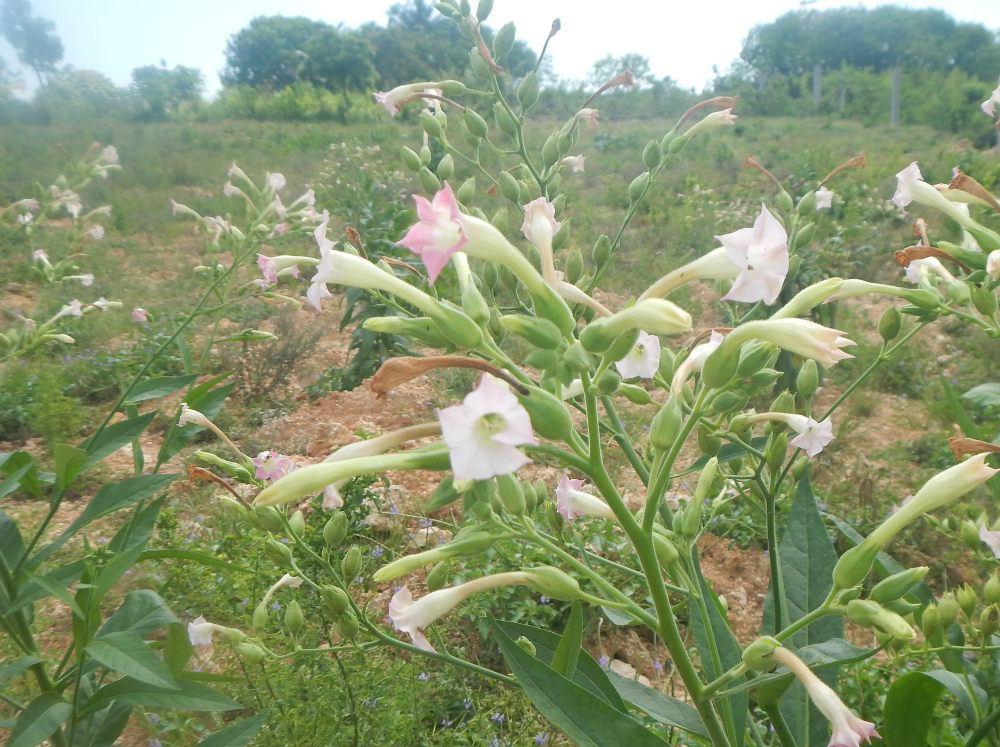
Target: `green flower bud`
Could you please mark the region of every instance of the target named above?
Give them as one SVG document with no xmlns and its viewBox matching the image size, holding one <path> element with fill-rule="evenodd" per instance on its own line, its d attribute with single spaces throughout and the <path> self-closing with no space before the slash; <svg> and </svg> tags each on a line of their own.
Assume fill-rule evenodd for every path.
<svg viewBox="0 0 1000 747">
<path fill-rule="evenodd" d="M 301 630 L 304 624 L 304 616 L 300 605 L 297 600 L 292 600 L 287 606 L 285 611 L 284 622 L 286 626 L 293 635 L 297 635 Z"/>
<path fill-rule="evenodd" d="M 697 431 L 697 441 L 700 451 L 707 456 L 712 457 L 716 455 L 721 448 L 722 442 L 715 429 L 704 424 L 699 424 Z"/>
<path fill-rule="evenodd" d="M 441 179 L 444 180 L 450 179 L 454 174 L 454 157 L 449 153 L 443 156 L 439 162 L 436 171 L 437 176 Z"/>
<path fill-rule="evenodd" d="M 971 620 L 975 611 L 978 606 L 978 599 L 976 593 L 969 584 L 966 583 L 955 592 L 955 596 L 959 606 L 969 620 Z"/>
<path fill-rule="evenodd" d="M 289 526 L 293 534 L 298 537 L 302 537 L 305 533 L 306 525 L 304 514 L 301 510 L 296 510 L 289 519 Z"/>
<path fill-rule="evenodd" d="M 742 346 L 736 371 L 737 377 L 746 378 L 751 376 L 767 366 L 777 351 L 777 347 L 771 343 L 760 341 L 752 341 Z"/>
<path fill-rule="evenodd" d="M 356 616 L 352 610 L 347 610 L 339 619 L 336 624 L 336 630 L 342 638 L 352 641 L 357 637 L 360 627 Z"/>
<path fill-rule="evenodd" d="M 815 233 L 816 226 L 814 222 L 808 222 L 796 231 L 794 242 L 794 250 L 800 250 L 808 245 L 811 241 Z"/>
<path fill-rule="evenodd" d="M 976 309 L 985 316 L 991 316 L 998 310 L 998 301 L 996 293 L 983 285 L 975 284 L 971 284 L 970 289 L 971 299 Z"/>
<path fill-rule="evenodd" d="M 802 364 L 796 378 L 796 389 L 801 396 L 807 400 L 813 396 L 818 388 L 819 384 L 819 377 L 818 366 L 815 360 L 811 359 L 806 359 Z"/>
<path fill-rule="evenodd" d="M 710 402 L 708 408 L 709 415 L 718 415 L 741 410 L 747 404 L 748 398 L 746 394 L 737 390 L 735 391 L 731 390 L 718 393 Z"/>
<path fill-rule="evenodd" d="M 450 569 L 449 565 L 445 560 L 436 564 L 426 576 L 425 583 L 429 591 L 435 591 L 441 589 L 446 585 Z"/>
<path fill-rule="evenodd" d="M 456 191 L 456 198 L 461 202 L 466 203 L 472 200 L 475 197 L 476 183 L 475 177 L 470 177 L 463 182 Z"/>
<path fill-rule="evenodd" d="M 567 256 L 565 268 L 565 274 L 567 281 L 574 284 L 578 282 L 583 275 L 584 269 L 584 262 L 582 253 L 578 248 L 572 250 Z"/>
<path fill-rule="evenodd" d="M 323 532 L 324 540 L 329 548 L 335 547 L 340 545 L 346 537 L 348 529 L 348 516 L 342 512 L 338 512 L 324 525 Z"/>
<path fill-rule="evenodd" d="M 662 451 L 669 451 L 682 428 L 683 417 L 680 406 L 676 398 L 671 396 L 653 418 L 650 424 L 649 438 L 651 446 Z"/>
<path fill-rule="evenodd" d="M 644 149 L 642 156 L 643 164 L 651 171 L 659 167 L 662 160 L 660 145 L 657 141 L 650 141 Z"/>
<path fill-rule="evenodd" d="M 994 573 L 985 583 L 982 591 L 983 599 L 986 604 L 995 604 L 1000 602 L 1000 575 Z"/>
<path fill-rule="evenodd" d="M 993 604 L 983 609 L 980 615 L 977 627 L 986 641 L 1000 628 L 1000 606 Z"/>
<path fill-rule="evenodd" d="M 543 349 L 536 349 L 527 355 L 524 360 L 526 364 L 540 370 L 544 371 L 555 367 L 559 362 L 559 358 L 558 354 L 555 350 Z"/>
<path fill-rule="evenodd" d="M 642 173 L 633 180 L 628 187 L 627 192 L 630 202 L 634 203 L 639 201 L 643 195 L 650 182 L 650 173 L 647 171 Z"/>
<path fill-rule="evenodd" d="M 345 554 L 342 560 L 341 566 L 342 576 L 345 582 L 349 584 L 353 582 L 360 572 L 362 561 L 360 549 L 357 545 L 353 545 Z"/>
<path fill-rule="evenodd" d="M 259 646 L 253 643 L 247 642 L 237 644 L 236 648 L 237 652 L 250 663 L 255 664 L 261 663 L 267 656 L 265 651 Z"/>
<path fill-rule="evenodd" d="M 331 618 L 336 619 L 350 607 L 350 598 L 346 591 L 342 588 L 330 585 L 326 585 L 320 588 L 320 594 L 324 612 Z"/>
<path fill-rule="evenodd" d="M 962 542 L 970 549 L 977 552 L 982 546 L 982 541 L 980 540 L 978 527 L 976 523 L 967 519 L 960 524 L 959 536 Z"/>
<path fill-rule="evenodd" d="M 539 94 L 539 83 L 537 74 L 533 71 L 526 73 L 519 86 L 517 92 L 517 96 L 522 112 L 527 111 L 537 102 Z"/>
<path fill-rule="evenodd" d="M 430 162 L 432 157 L 432 153 L 428 145 L 425 144 L 420 147 L 419 154 L 420 161 L 422 166 L 428 166 Z"/>
<path fill-rule="evenodd" d="M 616 391 L 626 398 L 629 401 L 635 404 L 644 405 L 655 404 L 655 401 L 643 387 L 634 384 L 620 383 Z"/>
<path fill-rule="evenodd" d="M 793 202 L 791 197 L 787 191 L 783 188 L 779 190 L 778 199 L 778 204 L 779 208 L 783 213 L 791 211 L 793 208 Z"/>
<path fill-rule="evenodd" d="M 866 544 L 864 541 L 846 551 L 838 560 L 832 573 L 835 586 L 839 589 L 849 589 L 860 584 L 870 572 L 879 549 L 877 545 Z"/>
<path fill-rule="evenodd" d="M 960 608 L 953 592 L 944 592 L 938 601 L 938 609 L 942 626 L 946 629 L 957 620 L 958 615 Z"/>
<path fill-rule="evenodd" d="M 782 645 L 776 639 L 770 636 L 765 636 L 757 639 L 747 646 L 744 650 L 741 658 L 744 665 L 754 671 L 767 672 L 775 666 L 775 661 L 772 655 L 774 650 Z"/>
<path fill-rule="evenodd" d="M 484 138 L 488 133 L 488 125 L 485 119 L 475 111 L 468 107 L 463 113 L 463 120 L 465 125 L 471 133 L 479 138 Z"/>
<path fill-rule="evenodd" d="M 573 427 L 572 419 L 563 401 L 551 393 L 538 387 L 528 386 L 528 395 L 521 395 L 518 399 L 528 412 L 534 431 L 543 438 L 558 441 L 565 441 Z"/>
<path fill-rule="evenodd" d="M 886 609 L 876 602 L 869 600 L 852 600 L 847 604 L 846 613 L 847 619 L 856 624 L 868 627 L 875 627 L 893 637 L 908 641 L 916 638 L 916 633 L 913 629 L 901 616 Z"/>
<path fill-rule="evenodd" d="M 400 154 L 405 166 L 412 171 L 418 171 L 423 165 L 418 154 L 408 147 L 404 146 L 401 149 Z"/>
<path fill-rule="evenodd" d="M 611 253 L 611 242 L 608 236 L 602 234 L 597 240 L 592 250 L 592 256 L 594 261 L 599 267 L 604 265 L 610 259 Z"/>
<path fill-rule="evenodd" d="M 580 591 L 578 582 L 560 569 L 550 566 L 539 566 L 523 570 L 529 575 L 529 584 L 531 588 L 540 593 L 551 598 L 566 601 L 571 601 L 579 598 Z"/>
<path fill-rule="evenodd" d="M 925 565 L 904 570 L 889 576 L 874 586 L 869 595 L 872 600 L 881 603 L 885 603 L 902 598 L 916 585 L 924 578 L 929 570 Z"/>
<path fill-rule="evenodd" d="M 734 354 L 728 350 L 724 343 L 707 357 L 703 365 L 701 374 L 704 385 L 709 388 L 717 389 L 721 388 L 728 383 L 736 372 L 738 365 L 738 355 Z"/>
<path fill-rule="evenodd" d="M 815 209 L 816 199 L 816 194 L 814 190 L 810 190 L 803 195 L 796 206 L 796 212 L 801 215 L 809 213 Z"/>
<path fill-rule="evenodd" d="M 774 474 L 779 473 L 787 455 L 788 445 L 788 438 L 787 433 L 781 433 L 775 433 L 771 435 L 765 448 L 765 457 L 768 468 Z"/>
<path fill-rule="evenodd" d="M 571 370 L 578 373 L 590 371 L 594 365 L 593 357 L 587 352 L 579 342 L 575 342 L 565 348 L 562 354 L 562 360 Z"/>
<path fill-rule="evenodd" d="M 506 511 L 513 516 L 519 516 L 523 514 L 526 507 L 523 488 L 521 482 L 512 475 L 506 474 L 496 476 L 497 489 L 503 506 Z"/>
<path fill-rule="evenodd" d="M 507 330 L 524 338 L 534 346 L 546 349 L 556 349 L 563 340 L 563 336 L 558 327 L 549 320 L 522 314 L 510 314 L 499 317 L 500 324 Z"/>
<path fill-rule="evenodd" d="M 414 339 L 430 347 L 439 348 L 449 347 L 450 343 L 441 333 L 439 329 L 429 317 L 406 318 L 397 316 L 387 316 L 385 317 L 372 317 L 364 320 L 362 327 L 373 331 L 390 334 L 396 334 Z"/>
<path fill-rule="evenodd" d="M 653 532 L 652 539 L 655 553 L 662 568 L 667 569 L 671 568 L 679 559 L 679 553 L 675 545 L 668 539 L 660 534 Z"/>
<path fill-rule="evenodd" d="M 595 382 L 595 387 L 598 393 L 602 395 L 610 395 L 616 392 L 621 382 L 621 377 L 615 369 L 607 368 L 599 375 Z"/>
<path fill-rule="evenodd" d="M 515 642 L 518 646 L 520 648 L 531 656 L 536 656 L 536 648 L 532 641 L 531 641 L 526 637 L 522 635 L 515 640 Z"/>
<path fill-rule="evenodd" d="M 434 194 L 441 189 L 441 181 L 426 167 L 422 167 L 418 173 L 418 179 L 423 190 L 429 194 Z"/>
<path fill-rule="evenodd" d="M 293 557 L 290 549 L 284 544 L 275 540 L 268 540 L 265 544 L 264 549 L 267 556 L 274 564 L 284 569 L 291 569 L 293 565 Z"/>
<path fill-rule="evenodd" d="M 269 620 L 269 616 L 267 606 L 262 602 L 257 605 L 252 616 L 252 628 L 258 634 L 266 630 Z"/>
<path fill-rule="evenodd" d="M 515 43 L 516 31 L 515 23 L 510 22 L 501 27 L 494 37 L 493 42 L 493 54 L 495 59 L 498 60 L 510 52 Z"/>
<path fill-rule="evenodd" d="M 542 162 L 544 166 L 551 167 L 557 163 L 561 154 L 559 148 L 559 132 L 554 132 L 549 135 L 543 145 L 542 152 Z"/>
<path fill-rule="evenodd" d="M 784 390 L 774 399 L 770 408 L 770 412 L 791 413 L 795 413 L 795 403 L 794 396 L 791 392 Z M 780 425 L 780 421 L 768 421 L 774 426 Z"/>
<path fill-rule="evenodd" d="M 500 102 L 496 102 L 493 108 L 494 118 L 502 132 L 512 137 L 516 136 L 518 129 L 518 123 L 505 107 Z"/>
<path fill-rule="evenodd" d="M 514 203 L 521 204 L 521 189 L 517 180 L 508 171 L 504 171 L 499 174 L 498 180 L 501 193 L 504 197 Z"/>
<path fill-rule="evenodd" d="M 282 520 L 281 515 L 273 506 L 266 506 L 264 507 L 257 507 L 253 509 L 254 516 L 267 531 L 276 533 L 284 531 L 284 524 Z"/>
<path fill-rule="evenodd" d="M 419 121 L 422 128 L 429 136 L 439 138 L 443 135 L 440 121 L 432 115 L 428 110 L 422 110 L 419 115 Z"/>
<path fill-rule="evenodd" d="M 921 616 L 920 627 L 928 641 L 933 645 L 938 646 L 943 640 L 943 635 L 944 627 L 942 623 L 940 613 L 936 604 L 930 603 L 924 610 Z"/>
</svg>

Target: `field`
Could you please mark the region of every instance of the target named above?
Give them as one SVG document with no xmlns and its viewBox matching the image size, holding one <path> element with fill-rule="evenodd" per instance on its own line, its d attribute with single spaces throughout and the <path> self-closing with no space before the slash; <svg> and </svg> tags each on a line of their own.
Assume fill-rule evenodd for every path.
<svg viewBox="0 0 1000 747">
<path fill-rule="evenodd" d="M 410 252 L 394 244 L 415 220 L 410 193 L 432 194 L 398 156 L 402 145 L 418 149 L 423 134 L 416 116 L 359 125 L 245 122 L 134 125 L 98 122 L 0 130 L 0 206 L 48 192 L 48 185 L 113 144 L 121 166 L 80 183 L 81 220 L 56 207 L 31 225 L 0 223 L 0 331 L 28 330 L 25 317 L 42 326 L 74 299 L 119 301 L 122 306 L 59 318 L 51 339 L 0 361 L 0 530 L 41 547 L 62 538 L 21 583 L 38 585 L 23 617 L 34 643 L 20 647 L 10 587 L 0 599 L 10 612 L 0 644 L 0 668 L 0 726 L 12 728 L 19 709 L 45 689 L 39 666 L 75 681 L 63 691 L 74 708 L 120 673 L 155 680 L 157 659 L 217 696 L 124 699 L 120 712 L 90 711 L 127 724 L 114 745 L 244 744 L 269 745 L 570 744 L 563 728 L 543 718 L 520 689 L 475 668 L 511 672 L 490 618 L 558 631 L 577 623 L 584 648 L 604 666 L 685 701 L 687 691 L 662 639 L 639 625 L 616 625 L 606 608 L 589 607 L 574 624 L 574 605 L 524 586 L 506 586 L 471 599 L 428 631 L 437 650 L 472 663 L 462 668 L 395 648 L 336 614 L 318 585 L 278 589 L 259 607 L 266 590 L 288 571 L 316 578 L 336 568 L 356 605 L 389 637 L 398 637 L 385 616 L 396 585 L 371 578 L 386 561 L 452 539 L 476 501 L 426 506 L 439 498 L 440 473 L 396 470 L 353 478 L 342 486 L 343 507 L 330 513 L 315 494 L 250 521 L 240 507 L 260 491 L 237 475 L 240 461 L 210 429 L 175 425 L 182 400 L 209 417 L 246 456 L 275 452 L 306 466 L 347 444 L 434 418 L 473 389 L 476 372 L 460 367 L 430 371 L 380 396 L 365 383 L 385 357 L 433 353 L 420 340 L 362 330 L 357 320 L 393 312 L 385 298 L 335 286 L 321 313 L 303 304 L 312 266 L 261 290 L 256 254 L 319 257 L 309 221 L 288 218 L 288 232 L 262 230 L 268 173 L 284 175 L 278 192 L 288 207 L 310 187 L 335 242 L 354 226 L 369 257 L 418 264 Z M 733 126 L 707 132 L 672 159 L 640 202 L 629 198 L 648 141 L 660 142 L 673 120 L 612 120 L 578 134 L 587 169 L 561 173 L 564 220 L 555 263 L 568 272 L 577 252 L 592 274 L 595 237 L 615 234 L 626 209 L 635 212 L 629 230 L 592 294 L 602 305 L 618 310 L 657 278 L 719 246 L 715 238 L 752 224 L 763 203 L 776 210 L 779 192 L 767 176 L 743 162 L 752 155 L 798 200 L 827 174 L 861 152 L 867 161 L 832 178 L 833 206 L 808 215 L 816 230 L 802 242 L 782 300 L 829 276 L 905 285 L 894 251 L 914 245 L 913 215 L 927 217 L 935 242 L 962 243 L 959 226 L 920 206 L 909 215 L 892 203 L 896 173 L 917 159 L 927 183 L 948 182 L 956 165 L 995 192 L 1000 186 L 1000 159 L 926 127 L 877 128 L 821 119 L 740 117 Z M 995 380 L 1000 344 L 992 331 L 967 323 L 973 305 L 922 326 L 910 345 L 888 356 L 878 326 L 897 297 L 864 295 L 817 307 L 812 317 L 856 342 L 852 358 L 826 370 L 810 407 L 820 412 L 851 393 L 836 417 L 836 439 L 810 462 L 809 479 L 828 533 L 846 550 L 846 530 L 868 536 L 916 487 L 956 462 L 947 441 L 957 430 L 990 442 L 1000 426 L 999 398 L 960 396 Z M 794 493 L 785 491 L 769 509 L 734 492 L 718 494 L 697 541 L 704 573 L 725 604 L 736 641 L 746 647 L 763 631 L 773 535 L 768 511 L 788 522 Z M 936 597 L 982 586 L 997 567 L 977 528 L 996 519 L 995 485 L 907 526 L 889 550 L 902 567 L 927 566 L 926 587 Z M 842 637 L 857 647 L 888 646 L 873 657 L 840 666 L 838 693 L 862 717 L 879 720 L 891 682 L 928 662 L 855 622 Z M 139 637 L 152 648 L 101 656 L 94 633 L 125 600 L 142 589 L 156 592 L 162 625 Z M 442 567 L 448 584 L 554 561 L 538 545 L 501 542 Z M 707 329 L 738 327 L 741 312 L 719 303 L 717 282 L 687 284 L 669 297 L 694 317 L 694 331 L 663 340 L 678 353 Z M 581 523 L 574 541 L 611 561 L 608 576 L 627 593 L 637 593 L 630 546 L 611 521 Z M 666 505 L 686 507 L 699 479 L 683 470 L 708 453 L 699 435 L 680 450 Z M 935 745 L 963 744 L 972 730 L 960 702 L 946 700 L 927 737 Z M 608 449 L 607 464 L 629 509 L 640 509 L 645 486 L 629 469 L 628 451 Z M 450 184 L 479 176 L 472 201 L 492 218 L 509 201 L 483 184 L 480 168 L 458 160 Z M 213 648 L 178 643 L 197 616 L 252 635 L 252 642 L 217 632 Z M 563 468 L 535 452 L 517 479 L 553 490 Z M 620 407 L 621 428 L 645 446 L 648 413 L 637 396 Z M 83 467 L 97 436 L 148 415 L 138 430 Z M 532 153 L 563 123 L 542 119 L 525 132 Z M 172 208 L 171 200 L 244 229 L 241 237 Z M 671 744 L 693 743 L 648 713 L 638 718 Z M 680 634 L 694 650 L 695 611 L 678 607 Z M 407 579 L 413 590 L 442 586 L 422 569 Z M 504 233 L 521 245 L 521 217 L 511 208 Z M 525 340 L 511 335 L 503 345 L 513 358 L 531 352 Z M 459 283 L 445 271 L 433 293 L 454 295 Z M 757 413 L 773 409 L 770 390 L 753 394 Z M 346 516 L 339 542 L 328 539 L 333 514 Z M 290 538 L 300 548 L 291 566 L 280 548 Z M 995 690 L 980 702 L 976 725 L 996 702 Z M 997 654 L 987 631 L 979 654 L 985 662 Z M 207 734 L 235 726 L 246 729 L 214 743 Z M 106 487 L 141 480 L 115 500 Z M 759 744 L 780 744 L 779 737 L 758 729 Z M 248 194 L 224 195 L 227 180 Z M 541 506 L 538 526 L 555 526 Z M 235 162 L 258 191 L 229 169 Z M 157 381 L 139 396 L 134 382 Z M 955 628 L 973 625 L 966 611 Z M 88 214 L 106 204 L 111 215 Z"/>
</svg>

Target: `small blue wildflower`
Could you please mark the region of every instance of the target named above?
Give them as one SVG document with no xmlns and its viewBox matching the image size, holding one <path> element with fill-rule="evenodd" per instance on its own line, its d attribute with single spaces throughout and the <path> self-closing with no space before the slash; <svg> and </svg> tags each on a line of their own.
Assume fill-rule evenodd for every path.
<svg viewBox="0 0 1000 747">
<path fill-rule="evenodd" d="M 506 718 L 504 714 L 500 712 L 496 712 L 488 718 L 498 724 L 502 724 L 505 722 Z"/>
<path fill-rule="evenodd" d="M 549 740 L 549 734 L 543 732 L 536 735 L 533 740 L 537 745 L 543 746 L 547 744 Z"/>
<path fill-rule="evenodd" d="M 398 515 L 400 512 L 400 508 L 397 504 L 394 503 L 390 505 L 389 513 L 393 515 Z"/>
<path fill-rule="evenodd" d="M 163 747 L 162 743 L 158 738 L 150 739 L 148 743 L 149 747 Z"/>
<path fill-rule="evenodd" d="M 371 551 L 371 556 L 377 558 L 384 554 L 384 548 L 380 545 L 376 545 Z"/>
<path fill-rule="evenodd" d="M 275 601 L 270 605 L 271 609 L 275 609 L 276 610 L 281 609 L 282 606 L 280 602 Z"/>
<path fill-rule="evenodd" d="M 155 725 L 160 721 L 159 716 L 155 713 L 150 713 L 146 715 L 148 719 L 151 724 Z"/>
<path fill-rule="evenodd" d="M 422 672 L 416 677 L 420 681 L 430 681 L 430 676 L 426 673 Z"/>
<path fill-rule="evenodd" d="M 463 705 L 464 709 L 468 711 L 472 708 L 473 704 L 473 702 L 470 698 L 466 697 L 463 701 Z"/>
<path fill-rule="evenodd" d="M 606 668 L 609 666 L 610 660 L 607 655 L 601 655 L 599 658 L 599 663 L 602 668 Z"/>
</svg>

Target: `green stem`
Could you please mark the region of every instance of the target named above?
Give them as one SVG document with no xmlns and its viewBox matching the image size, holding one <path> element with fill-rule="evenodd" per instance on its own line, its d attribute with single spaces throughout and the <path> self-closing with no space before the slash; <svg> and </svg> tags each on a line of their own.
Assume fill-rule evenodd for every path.
<svg viewBox="0 0 1000 747">
<path fill-rule="evenodd" d="M 649 478 L 649 470 L 639 457 L 625 431 L 624 425 L 615 407 L 613 402 L 609 396 L 602 396 L 600 400 L 613 425 L 612 435 L 622 449 L 636 473 L 644 485 L 648 486 Z"/>
<path fill-rule="evenodd" d="M 766 705 L 761 705 L 762 710 L 766 713 L 771 723 L 780 742 L 783 747 L 797 747 L 797 743 L 780 711 L 779 705 L 779 701 L 775 701 Z"/>
</svg>

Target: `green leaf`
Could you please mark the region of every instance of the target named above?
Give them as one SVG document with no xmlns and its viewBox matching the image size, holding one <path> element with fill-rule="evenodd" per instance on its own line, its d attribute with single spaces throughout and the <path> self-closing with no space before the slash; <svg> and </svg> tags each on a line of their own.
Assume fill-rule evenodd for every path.
<svg viewBox="0 0 1000 747">
<path fill-rule="evenodd" d="M 80 577 L 84 569 L 84 562 L 80 560 L 61 566 L 44 577 L 47 586 L 54 584 L 64 588 L 77 581 Z M 37 576 L 32 580 L 28 580 L 20 586 L 17 596 L 11 606 L 12 612 L 52 594 L 46 587 L 41 586 L 37 581 Z"/>
<path fill-rule="evenodd" d="M 62 726 L 73 711 L 72 706 L 54 692 L 48 691 L 42 693 L 28 705 L 18 718 L 7 743 L 7 747 L 37 747 Z"/>
<path fill-rule="evenodd" d="M 132 706 L 121 702 L 113 702 L 107 707 L 95 712 L 86 718 L 77 721 L 75 732 L 78 744 L 86 745 L 103 746 L 115 745 L 118 738 L 126 727 L 133 708 Z"/>
<path fill-rule="evenodd" d="M 85 440 L 79 444 L 80 448 L 85 449 L 89 455 L 86 466 L 92 465 L 122 447 L 134 441 L 146 428 L 155 416 L 155 411 L 143 415 L 118 422 L 106 427 L 99 433 Z"/>
<path fill-rule="evenodd" d="M 98 632 L 98 637 L 113 633 L 130 631 L 143 638 L 172 623 L 178 622 L 176 617 L 159 595 L 152 591 L 143 589 L 129 592 L 120 606 L 108 619 Z"/>
<path fill-rule="evenodd" d="M 269 713 L 261 713 L 238 722 L 204 738 L 197 743 L 194 747 L 243 747 L 260 731 Z"/>
<path fill-rule="evenodd" d="M 5 476 L 5 480 L 0 483 L 0 498 L 19 488 L 37 497 L 43 497 L 42 483 L 47 482 L 38 471 L 36 461 L 32 455 L 25 451 L 17 451 L 0 454 L 0 472 Z M 14 488 L 10 489 L 9 482 L 13 482 Z"/>
<path fill-rule="evenodd" d="M 2 480 L 0 480 L 0 500 L 13 493 L 21 487 L 22 480 L 28 473 L 36 467 L 34 461 L 28 461 L 15 469 Z"/>
<path fill-rule="evenodd" d="M 59 580 L 44 576 L 29 573 L 25 575 L 29 583 L 36 585 L 45 591 L 49 595 L 58 599 L 67 605 L 75 616 L 81 618 L 84 616 L 67 584 L 61 583 Z"/>
<path fill-rule="evenodd" d="M 84 468 L 88 458 L 88 453 L 82 449 L 64 444 L 56 444 L 51 447 L 55 467 L 56 483 L 58 488 L 64 489 L 70 485 Z"/>
<path fill-rule="evenodd" d="M 571 679 L 577 684 L 608 703 L 617 710 L 627 714 L 626 705 L 608 678 L 608 674 L 588 652 L 580 651 L 575 671 Z M 537 659 L 550 665 L 562 637 L 550 631 L 520 623 L 493 620 L 493 624 L 501 627 L 513 640 L 523 636 L 532 642 L 536 649 Z"/>
<path fill-rule="evenodd" d="M 601 610 L 605 617 L 613 624 L 617 626 L 625 626 L 635 624 L 636 622 L 635 618 L 617 609 L 605 606 L 601 606 Z"/>
<path fill-rule="evenodd" d="M 185 679 L 179 681 L 179 689 L 155 687 L 130 677 L 124 677 L 100 688 L 84 705 L 80 713 L 84 715 L 112 701 L 119 701 L 134 705 L 156 708 L 203 711 L 207 712 L 239 709 L 240 705 L 209 687 Z"/>
<path fill-rule="evenodd" d="M 883 711 L 883 724 L 879 727 L 887 747 L 924 747 L 928 744 L 927 737 L 935 712 L 937 703 L 945 687 L 940 681 L 923 672 L 911 672 L 896 679 L 889 688 Z"/>
<path fill-rule="evenodd" d="M 193 649 L 187 627 L 178 621 L 168 625 L 166 641 L 163 651 L 164 662 L 175 677 L 179 677 L 184 673 L 184 669 L 193 654 Z"/>
<path fill-rule="evenodd" d="M 187 395 L 185 400 L 189 407 L 199 411 L 210 419 L 216 416 L 221 409 L 225 399 L 236 383 L 234 382 L 215 387 L 215 385 L 229 376 L 229 372 L 215 377 L 194 387 Z M 157 456 L 157 463 L 161 464 L 174 455 L 205 428 L 201 426 L 189 425 L 180 428 L 175 425 L 169 429 Z"/>
<path fill-rule="evenodd" d="M 730 462 L 743 457 L 749 452 L 741 445 L 736 443 L 726 443 L 719 450 L 716 457 L 720 463 Z M 703 456 L 697 460 L 687 469 L 677 474 L 677 476 L 684 475 L 701 470 L 705 466 L 709 460 L 709 456 Z M 767 444 L 767 437 L 759 436 L 751 439 L 750 446 L 755 449 L 762 451 Z"/>
<path fill-rule="evenodd" d="M 130 388 L 124 400 L 125 404 L 135 404 L 164 396 L 170 394 L 188 386 L 196 380 L 197 374 L 179 376 L 167 376 L 155 378 L 139 383 Z"/>
<path fill-rule="evenodd" d="M 140 560 L 159 559 L 176 559 L 185 560 L 226 571 L 230 573 L 252 573 L 251 569 L 238 566 L 223 560 L 212 554 L 200 551 L 176 549 L 154 549 L 144 551 L 140 556 Z"/>
<path fill-rule="evenodd" d="M 697 709 L 690 705 L 645 685 L 638 681 L 621 675 L 613 671 L 608 671 L 609 679 L 624 700 L 645 712 L 652 718 L 661 723 L 684 730 L 689 733 L 705 737 L 707 733 Z"/>
<path fill-rule="evenodd" d="M 965 392 L 962 397 L 969 400 L 974 403 L 983 407 L 991 407 L 1000 406 L 1000 383 L 994 382 L 979 385 Z"/>
<path fill-rule="evenodd" d="M 570 615 L 550 664 L 555 671 L 572 680 L 581 649 L 583 630 L 583 616 L 582 607 L 579 600 L 574 600 Z"/>
<path fill-rule="evenodd" d="M 63 535 L 71 535 L 82 527 L 99 518 L 143 499 L 163 489 L 179 476 L 178 474 L 151 474 L 132 477 L 108 484 L 102 487 Z"/>
<path fill-rule="evenodd" d="M 0 553 L 9 568 L 13 569 L 19 564 L 24 553 L 23 540 L 17 522 L 4 511 L 0 510 Z"/>
<path fill-rule="evenodd" d="M 139 634 L 129 631 L 107 633 L 93 640 L 84 648 L 89 655 L 106 667 L 147 684 L 162 688 L 177 689 L 177 684 L 167 667 L 148 646 Z"/>
<path fill-rule="evenodd" d="M 922 673 L 941 683 L 956 699 L 970 723 L 976 723 L 978 715 L 985 707 L 989 697 L 974 677 L 966 679 L 959 675 L 947 670 L 933 670 Z M 973 703 L 973 697 L 977 702 Z"/>
<path fill-rule="evenodd" d="M 697 555 L 692 552 L 692 560 L 701 598 L 707 611 L 707 620 L 700 604 L 691 603 L 691 623 L 706 679 L 710 681 L 720 676 L 729 669 L 741 663 L 742 650 L 735 638 L 716 594 L 709 586 L 701 570 Z M 737 693 L 718 700 L 719 708 L 731 740 L 735 744 L 743 744 L 748 705 L 748 699 L 745 693 Z"/>
<path fill-rule="evenodd" d="M 882 577 L 887 577 L 906 569 L 889 555 L 881 551 L 876 556 L 874 567 Z M 860 543 L 864 538 L 855 529 L 838 517 L 829 516 L 841 534 L 854 545 Z M 931 589 L 924 581 L 920 581 L 906 594 L 918 601 L 928 604 L 936 600 Z"/>
<path fill-rule="evenodd" d="M 545 663 L 521 649 L 499 623 L 493 622 L 493 628 L 505 659 L 529 699 L 552 724 L 563 731 L 581 747 L 600 747 L 604 745 L 628 745 L 632 747 L 663 747 L 666 743 L 644 727 L 635 719 L 617 710 L 579 685 L 558 673 Z"/>
<path fill-rule="evenodd" d="M 23 657 L 15 661 L 0 668 L 0 688 L 35 664 L 45 661 L 43 658 L 30 657 Z"/>
</svg>

